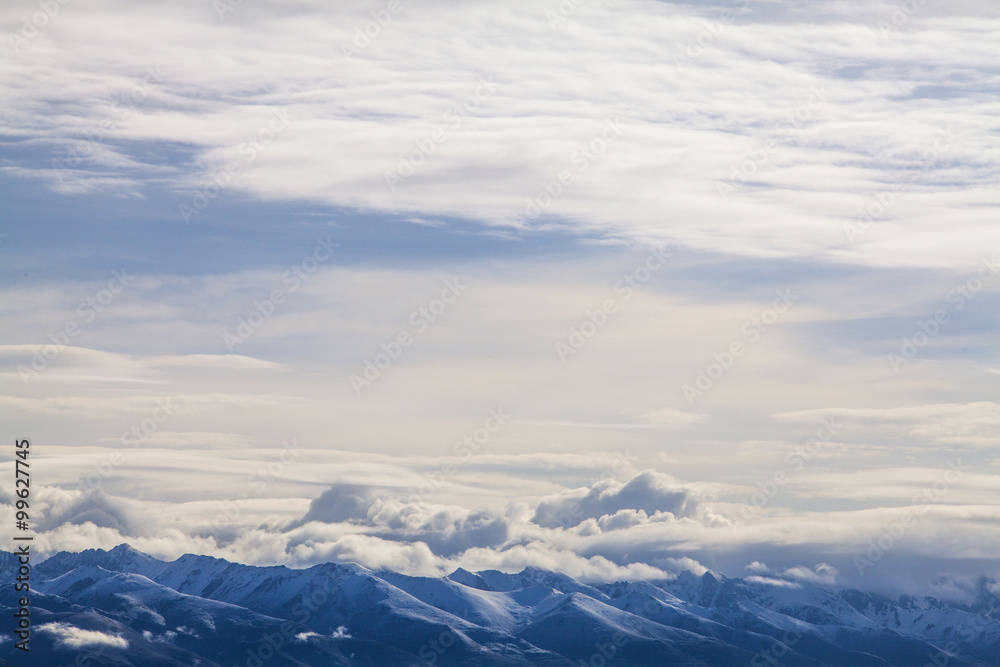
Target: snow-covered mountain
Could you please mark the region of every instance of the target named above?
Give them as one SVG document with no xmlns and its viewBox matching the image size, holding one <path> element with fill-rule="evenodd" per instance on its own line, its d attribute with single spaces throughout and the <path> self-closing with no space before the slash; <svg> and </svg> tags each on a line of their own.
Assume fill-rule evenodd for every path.
<svg viewBox="0 0 1000 667">
<path fill-rule="evenodd" d="M 1000 600 L 984 585 L 974 604 L 962 606 L 930 598 L 888 598 L 855 590 L 755 579 L 747 580 L 685 573 L 672 580 L 588 585 L 561 574 L 529 568 L 519 573 L 457 571 L 439 579 L 372 571 L 354 564 L 321 564 L 305 570 L 248 566 L 191 554 L 166 563 L 123 545 L 114 549 L 56 554 L 34 568 L 32 664 L 232 667 L 360 665 L 387 667 L 548 665 L 570 667 L 670 665 L 711 666 L 827 665 L 921 667 L 1000 666 Z M 10 587 L 3 587 L 0 613 L 10 618 L 15 601 Z M 16 664 L 8 649 L 0 664 Z M 8 554 L 3 554 L 4 570 L 13 565 Z"/>
</svg>

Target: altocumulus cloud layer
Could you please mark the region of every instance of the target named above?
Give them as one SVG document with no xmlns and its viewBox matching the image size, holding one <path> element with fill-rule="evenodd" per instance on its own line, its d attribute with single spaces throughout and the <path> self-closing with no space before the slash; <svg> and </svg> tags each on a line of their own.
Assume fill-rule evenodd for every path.
<svg viewBox="0 0 1000 667">
<path fill-rule="evenodd" d="M 387 23 L 382 3 L 244 2 L 220 14 L 213 3 L 191 0 L 162 6 L 66 3 L 32 34 L 33 3 L 0 6 L 8 56 L 0 70 L 0 187 L 12 203 L 2 242 L 0 405 L 7 431 L 31 436 L 36 446 L 39 547 L 47 552 L 129 544 L 163 558 L 197 551 L 247 563 L 311 564 L 332 559 L 419 574 L 536 565 L 588 580 L 657 578 L 685 569 L 963 596 L 979 575 L 997 576 L 997 286 L 997 8 L 990 2 L 928 3 L 901 17 L 890 3 L 739 2 L 731 6 L 637 1 L 560 3 L 402 2 Z M 364 389 L 350 383 L 381 355 L 393 357 Z M 53 625 L 47 630 L 64 642 L 103 642 Z M 447 280 L 466 286 L 456 300 L 437 306 Z M 671 248 L 670 261 L 652 270 L 649 246 Z M 511 417 L 480 439 L 492 409 Z M 779 293 L 795 295 L 782 313 L 770 310 Z M 555 348 L 584 341 L 565 361 Z"/>
</svg>

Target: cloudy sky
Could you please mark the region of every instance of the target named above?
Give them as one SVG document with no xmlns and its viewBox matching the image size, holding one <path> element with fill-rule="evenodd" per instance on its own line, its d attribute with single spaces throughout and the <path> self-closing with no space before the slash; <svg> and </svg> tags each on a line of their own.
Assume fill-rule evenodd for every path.
<svg viewBox="0 0 1000 667">
<path fill-rule="evenodd" d="M 4 203 L 0 227 L 0 412 L 8 436 L 31 438 L 38 547 L 49 552 L 129 544 L 164 558 L 195 551 L 250 563 L 310 564 L 333 559 L 421 574 L 538 565 L 590 580 L 661 577 L 686 569 L 962 596 L 978 575 L 998 576 L 1000 226 L 996 225 L 1000 170 L 1000 8 L 987 0 L 950 3 L 760 0 L 720 3 L 601 0 L 531 2 L 187 0 L 165 4 L 15 1 L 0 6 L 0 194 Z M 2 501 L 11 504 L 11 455 L 3 457 Z"/>
</svg>

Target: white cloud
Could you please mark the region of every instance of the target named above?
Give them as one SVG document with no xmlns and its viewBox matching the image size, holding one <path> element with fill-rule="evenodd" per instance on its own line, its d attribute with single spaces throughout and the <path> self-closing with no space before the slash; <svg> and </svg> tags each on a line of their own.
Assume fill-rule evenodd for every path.
<svg viewBox="0 0 1000 667">
<path fill-rule="evenodd" d="M 752 583 L 757 583 L 772 586 L 790 588 L 801 588 L 801 584 L 780 579 L 776 579 L 754 575 L 752 576 L 746 577 L 746 581 Z"/>
<path fill-rule="evenodd" d="M 951 403 L 933 404 L 888 408 L 829 408 L 781 413 L 774 416 L 780 421 L 795 423 L 814 423 L 824 416 L 838 418 L 843 425 L 843 430 L 862 431 L 871 434 L 874 430 L 903 429 L 912 437 L 935 445 L 970 445 L 975 447 L 992 448 L 1000 445 L 997 433 L 1000 428 L 1000 404 L 986 400 L 965 404 Z"/>
<path fill-rule="evenodd" d="M 831 585 L 836 584 L 838 572 L 836 568 L 824 563 L 819 563 L 814 568 L 800 567 L 789 568 L 781 572 L 781 576 L 790 579 L 812 583 Z"/>
<path fill-rule="evenodd" d="M 691 515 L 697 508 L 697 501 L 688 489 L 681 486 L 670 476 L 651 470 L 646 470 L 625 483 L 609 480 L 599 482 L 589 489 L 580 489 L 563 493 L 543 500 L 539 503 L 532 521 L 544 527 L 553 528 L 561 526 L 567 528 L 578 525 L 584 520 L 590 518 L 598 519 L 615 514 L 621 510 L 643 510 L 643 518 L 658 512 L 668 512 L 679 517 Z"/>
<path fill-rule="evenodd" d="M 646 413 L 643 417 L 648 423 L 678 427 L 691 426 L 704 422 L 708 417 L 707 415 L 695 414 L 672 408 L 660 408 Z"/>
<path fill-rule="evenodd" d="M 367 48 L 348 62 L 339 51 L 370 18 L 366 3 L 299 3 L 291 16 L 275 1 L 237 9 L 222 22 L 202 5 L 180 5 L 158 14 L 154 34 L 141 29 L 143 10 L 125 2 L 65 11 L 26 46 L 1 83 L 9 134 L 68 150 L 116 113 L 110 104 L 142 85 L 146 94 L 77 167 L 63 173 L 59 190 L 137 193 L 152 180 L 195 189 L 233 158 L 246 161 L 231 188 L 255 197 L 320 201 L 337 206 L 406 214 L 412 217 L 463 216 L 498 225 L 512 218 L 562 170 L 572 171 L 575 180 L 548 210 L 549 222 L 756 256 L 793 256 L 888 265 L 962 262 L 999 240 L 989 223 L 999 146 L 992 128 L 995 13 L 956 9 L 924 11 L 890 39 L 879 34 L 878 19 L 891 13 L 891 4 L 796 5 L 785 10 L 759 7 L 740 15 L 695 59 L 682 55 L 716 12 L 689 4 L 631 0 L 610 5 L 590 4 L 553 31 L 542 8 L 525 0 L 501 5 L 440 3 L 409 7 Z M 854 248 L 842 230 L 876 194 L 917 169 L 938 132 L 950 128 L 956 141 Z M 170 141 L 191 147 L 193 168 L 168 166 L 130 154 L 122 140 L 153 144 Z M 717 186 L 775 135 L 779 147 L 728 203 L 721 202 Z M 384 178 L 437 127 L 446 137 L 411 177 L 391 192 Z M 265 125 L 276 109 L 288 109 L 289 126 L 248 162 L 238 146 Z M 788 138 L 772 128 L 804 103 L 818 86 L 827 98 Z M 482 78 L 494 80 L 497 89 L 455 126 L 446 113 L 473 93 Z M 622 119 L 622 135 L 593 161 L 580 153 L 614 117 Z M 56 179 L 52 166 L 15 165 L 12 173 Z M 263 62 L 249 46 L 266 41 L 280 49 L 281 59 Z M 20 23 L 16 8 L 2 14 L 8 25 Z M 23 79 L 46 82 L 28 91 L 17 86 Z M 161 68 L 152 80 L 146 66 Z"/>
<path fill-rule="evenodd" d="M 898 376 L 888 374 L 882 357 L 944 298 L 956 267 L 974 263 L 1000 240 L 995 220 L 1000 143 L 995 130 L 996 3 L 930 4 L 888 39 L 876 27 L 893 2 L 756 2 L 702 53 L 677 67 L 676 58 L 718 10 L 698 4 L 633 0 L 586 4 L 553 31 L 537 2 L 411 4 L 371 46 L 347 62 L 339 49 L 369 17 L 370 3 L 245 2 L 220 22 L 207 3 L 175 3 L 156 9 L 114 0 L 97 6 L 68 5 L 0 71 L 0 130 L 38 151 L 31 162 L 13 153 L 1 169 L 11 178 L 38 178 L 62 194 L 171 195 L 184 204 L 279 109 L 288 109 L 289 126 L 242 168 L 227 193 L 236 199 L 311 202 L 354 215 L 393 213 L 438 232 L 446 214 L 497 232 L 566 169 L 575 179 L 529 227 L 560 232 L 543 259 L 465 260 L 425 269 L 326 264 L 232 355 L 221 337 L 282 279 L 250 258 L 228 273 L 141 276 L 28 383 L 18 368 L 52 352 L 51 335 L 79 318 L 79 300 L 102 286 L 30 274 L 1 289 L 0 339 L 21 343 L 0 346 L 0 402 L 9 432 L 30 434 L 48 486 L 33 487 L 41 551 L 111 547 L 124 540 L 164 558 L 197 551 L 248 563 L 304 566 L 331 559 L 421 574 L 443 574 L 454 566 L 557 569 L 586 579 L 645 578 L 727 567 L 778 580 L 843 581 L 853 576 L 850 559 L 938 480 L 953 452 L 970 469 L 886 557 L 980 574 L 997 550 L 995 497 L 1000 406 L 988 399 L 995 390 L 995 285 L 990 285 Z M 683 248 L 567 365 L 551 350 L 646 254 L 622 241 L 637 240 Z M 361 398 L 347 380 L 457 271 L 471 289 Z M 804 297 L 693 406 L 679 389 L 729 345 L 772 298 L 778 276 Z M 108 475 L 101 472 L 128 432 L 168 395 L 179 409 Z M 927 163 L 919 179 L 852 245 L 843 232 L 858 211 Z M 411 177 L 391 192 L 384 179 L 429 131 L 444 126 L 447 138 Z M 473 457 L 458 456 L 453 444 L 500 404 L 514 417 Z M 800 471 L 787 461 L 828 415 L 841 420 L 836 437 Z M 778 147 L 726 203 L 717 189 L 771 140 Z M 444 115 L 483 79 L 497 88 L 455 126 Z M 823 98 L 789 137 L 774 125 L 821 90 Z M 748 523 L 739 521 L 742 498 L 775 484 L 766 507 Z M 609 118 L 622 129 L 598 159 L 577 153 L 604 131 Z M 77 147 L 94 153 L 57 174 L 41 148 L 59 156 Z M 942 131 L 955 141 L 929 162 L 922 155 Z M 99 475 L 101 491 L 84 497 L 73 489 L 86 476 Z M 113 105 L 138 87 L 144 96 L 123 115 Z M 577 252 L 580 232 L 601 246 L 602 255 Z M 19 26 L 21 10 L 7 2 L 0 20 Z M 344 231 L 339 214 L 319 217 L 333 233 Z M 433 481 L 434 494 L 412 502 L 412 492 Z M 286 441 L 298 443 L 294 461 L 282 460 Z M 117 119 L 100 139 L 92 135 L 111 117 Z M 281 56 L 261 58 L 261 42 Z"/>
<path fill-rule="evenodd" d="M 177 632 L 168 630 L 160 634 L 154 633 L 148 630 L 144 630 L 142 634 L 144 639 L 151 642 L 172 643 L 176 640 Z"/>
<path fill-rule="evenodd" d="M 122 498 L 110 497 L 99 490 L 83 494 L 62 494 L 62 498 L 54 498 L 55 502 L 48 508 L 45 516 L 37 524 L 39 530 L 47 531 L 64 524 L 80 525 L 88 522 L 98 527 L 111 529 L 124 536 L 133 537 L 149 534 L 156 529 L 158 522 L 154 516 L 150 516 L 147 508 L 140 509 L 135 502 Z"/>
<path fill-rule="evenodd" d="M 128 648 L 128 641 L 119 635 L 114 635 L 98 631 L 86 630 L 65 623 L 57 622 L 44 624 L 38 627 L 38 631 L 53 635 L 57 645 L 67 648 L 76 649 L 92 646 L 105 646 L 122 649 Z"/>
<path fill-rule="evenodd" d="M 280 524 L 262 528 L 255 512 L 245 511 L 234 519 L 232 534 L 222 539 L 201 533 L 199 527 L 217 512 L 194 502 L 164 510 L 146 509 L 143 516 L 159 516 L 159 521 L 130 537 L 115 525 L 97 526 L 86 514 L 108 506 L 113 517 L 123 507 L 135 514 L 137 504 L 110 497 L 83 507 L 77 501 L 61 512 L 70 520 L 38 532 L 36 543 L 41 554 L 99 547 L 109 549 L 123 542 L 163 559 L 174 559 L 185 553 L 202 553 L 254 565 L 282 564 L 304 568 L 322 562 L 354 562 L 374 570 L 388 569 L 417 576 L 443 576 L 456 568 L 518 571 L 528 566 L 567 573 L 588 581 L 665 578 L 686 570 L 702 574 L 710 569 L 736 576 L 745 574 L 781 581 L 888 588 L 897 591 L 929 591 L 930 582 L 899 576 L 905 572 L 953 573 L 964 580 L 977 575 L 998 576 L 993 559 L 1000 530 L 984 535 L 983 525 L 1000 525 L 996 507 L 934 504 L 919 509 L 913 522 L 895 537 L 885 560 L 859 577 L 853 558 L 867 553 L 870 543 L 901 520 L 900 508 L 816 513 L 767 512 L 747 525 L 691 519 L 642 518 L 643 511 L 625 510 L 584 522 L 571 530 L 544 528 L 530 521 L 532 507 L 514 503 L 503 516 L 480 512 L 483 522 L 502 521 L 508 534 L 501 542 L 481 537 L 467 527 L 476 524 L 477 513 L 455 507 L 375 499 L 370 516 L 352 523 L 311 522 L 286 530 Z M 738 515 L 738 509 L 723 504 L 714 511 Z M 957 558 L 950 545 L 957 542 L 965 545 Z M 457 544 L 455 534 L 464 530 L 468 541 Z M 758 559 L 744 566 L 754 556 L 780 565 L 768 566 Z M 58 501 L 64 507 L 71 494 Z"/>
</svg>

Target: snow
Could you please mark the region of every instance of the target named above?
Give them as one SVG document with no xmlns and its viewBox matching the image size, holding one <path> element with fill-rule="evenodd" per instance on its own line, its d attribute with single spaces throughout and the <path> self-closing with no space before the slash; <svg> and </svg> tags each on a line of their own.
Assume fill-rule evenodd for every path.
<svg viewBox="0 0 1000 667">
<path fill-rule="evenodd" d="M 317 651 L 296 664 L 349 664 L 354 659 L 340 653 L 339 645 L 382 665 L 416 665 L 442 647 L 427 643 L 435 639 L 449 644 L 441 664 L 578 664 L 602 651 L 615 653 L 623 664 L 746 664 L 782 645 L 783 665 L 863 665 L 905 664 L 938 653 L 948 656 L 949 667 L 1000 664 L 1000 601 L 985 581 L 975 609 L 928 598 L 890 599 L 866 592 L 828 587 L 802 580 L 792 587 L 757 576 L 740 579 L 684 573 L 672 580 L 585 585 L 563 574 L 530 569 L 517 573 L 456 571 L 445 578 L 412 577 L 392 572 L 374 572 L 353 564 L 323 564 L 302 570 L 248 566 L 204 556 L 186 555 L 168 564 L 123 545 L 112 550 L 55 555 L 37 567 L 39 599 L 56 609 L 87 608 L 112 625 L 86 631 L 128 633 L 132 651 L 168 651 L 183 641 L 186 651 L 211 646 L 202 659 L 237 646 L 238 641 L 254 642 L 283 622 L 294 621 L 294 634 L 288 636 L 288 650 Z"/>
</svg>

